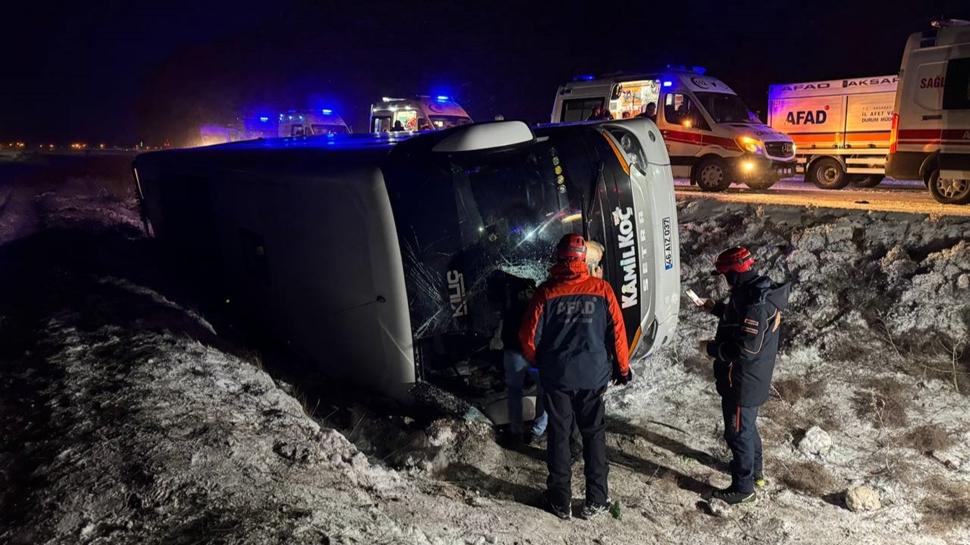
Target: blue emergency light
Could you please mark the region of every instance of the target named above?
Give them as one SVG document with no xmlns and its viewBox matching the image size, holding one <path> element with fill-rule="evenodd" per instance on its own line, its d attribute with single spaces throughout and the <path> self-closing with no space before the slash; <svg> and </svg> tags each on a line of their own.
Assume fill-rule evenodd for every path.
<svg viewBox="0 0 970 545">
<path fill-rule="evenodd" d="M 662 84 L 664 88 L 669 87 L 673 86 L 673 82 L 669 80 L 665 80 Z"/>
<path fill-rule="evenodd" d="M 268 119 L 270 119 L 266 116 L 261 116 L 260 118 L 259 116 L 259 121 L 262 122 L 268 122 Z"/>
<path fill-rule="evenodd" d="M 445 95 L 438 95 L 435 99 L 439 102 L 445 102 L 450 100 L 450 97 Z"/>
<path fill-rule="evenodd" d="M 331 115 L 332 113 L 332 109 L 326 108 L 325 108 L 321 110 L 323 115 Z"/>
</svg>

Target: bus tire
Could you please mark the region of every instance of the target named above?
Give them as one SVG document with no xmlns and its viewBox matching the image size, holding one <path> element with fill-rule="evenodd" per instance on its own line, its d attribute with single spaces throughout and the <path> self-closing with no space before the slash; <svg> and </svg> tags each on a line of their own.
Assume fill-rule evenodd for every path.
<svg viewBox="0 0 970 545">
<path fill-rule="evenodd" d="M 716 192 L 726 190 L 731 184 L 725 162 L 721 159 L 717 157 L 706 157 L 697 163 L 691 170 L 691 176 L 692 182 L 705 192 Z"/>
<path fill-rule="evenodd" d="M 858 188 L 872 188 L 878 186 L 884 178 L 884 175 L 850 175 L 849 178 L 852 186 Z"/>
<path fill-rule="evenodd" d="M 817 160 L 811 164 L 805 177 L 821 189 L 835 190 L 845 188 L 849 183 L 849 179 L 841 163 L 833 158 L 826 157 Z"/>
<path fill-rule="evenodd" d="M 965 204 L 970 203 L 970 179 L 941 179 L 939 173 L 939 169 L 935 169 L 930 175 L 928 181 L 928 187 L 931 194 L 936 201 L 945 204 Z"/>
</svg>

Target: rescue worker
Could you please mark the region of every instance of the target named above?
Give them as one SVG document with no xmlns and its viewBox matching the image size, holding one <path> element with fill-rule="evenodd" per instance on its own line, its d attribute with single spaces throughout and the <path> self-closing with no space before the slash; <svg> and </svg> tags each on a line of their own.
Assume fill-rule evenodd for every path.
<svg viewBox="0 0 970 545">
<path fill-rule="evenodd" d="M 547 416 L 543 410 L 541 386 L 537 392 L 534 420 L 528 435 L 523 436 L 523 408 L 522 404 L 525 379 L 530 370 L 530 363 L 523 357 L 518 335 L 526 307 L 535 291 L 535 283 L 532 279 L 520 278 L 503 271 L 495 271 L 489 278 L 487 283 L 489 298 L 501 311 L 501 319 L 495 335 L 490 343 L 490 348 L 494 350 L 502 350 L 506 386 L 508 391 L 507 404 L 509 423 L 508 434 L 504 442 L 514 447 L 524 442 L 528 444 L 534 443 L 545 434 Z"/>
<path fill-rule="evenodd" d="M 547 500 L 551 512 L 563 520 L 571 517 L 571 492 L 570 433 L 574 417 L 582 437 L 586 494 L 585 503 L 580 516 L 589 520 L 609 509 L 608 474 L 605 435 L 606 422 L 603 395 L 613 375 L 618 383 L 625 384 L 632 380 L 624 322 L 612 287 L 604 280 L 590 276 L 586 262 L 587 244 L 581 235 L 570 234 L 562 237 L 555 251 L 555 263 L 550 270 L 550 278 L 539 287 L 526 310 L 520 332 L 520 339 L 524 356 L 539 368 L 545 408 L 549 418 L 547 429 Z M 617 367 L 615 374 L 610 359 L 611 354 Z"/>
<path fill-rule="evenodd" d="M 764 487 L 762 444 L 756 421 L 759 408 L 768 398 L 779 340 L 782 313 L 787 307 L 789 283 L 776 284 L 753 270 L 755 259 L 746 247 L 734 247 L 723 252 L 716 258 L 714 275 L 723 275 L 731 289 L 727 302 L 704 301 L 704 308 L 720 319 L 714 340 L 701 342 L 701 349 L 714 359 L 713 367 L 717 391 L 721 397 L 721 405 L 724 424 L 724 438 L 733 455 L 730 466 L 732 482 L 730 487 L 714 491 L 712 497 L 734 504 L 755 500 L 755 486 Z"/>
</svg>

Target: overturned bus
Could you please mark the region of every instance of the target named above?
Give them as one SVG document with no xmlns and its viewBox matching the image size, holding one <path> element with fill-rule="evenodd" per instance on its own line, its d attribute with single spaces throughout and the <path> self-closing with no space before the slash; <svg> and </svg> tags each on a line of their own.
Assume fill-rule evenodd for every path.
<svg viewBox="0 0 970 545">
<path fill-rule="evenodd" d="M 656 126 L 649 119 L 595 124 L 557 125 L 533 129 L 519 121 L 473 124 L 414 136 L 372 134 L 263 140 L 139 155 L 133 165 L 148 232 L 178 252 L 180 264 L 199 275 L 210 275 L 220 300 L 230 300 L 329 375 L 405 401 L 413 384 L 424 381 L 442 385 L 479 404 L 498 422 L 504 405 L 500 357 L 489 359 L 489 341 L 499 322 L 498 307 L 485 288 L 497 274 L 544 281 L 555 244 L 564 233 L 577 232 L 606 245 L 603 269 L 620 302 L 633 354 L 644 356 L 670 339 L 678 321 L 680 271 L 676 212 L 669 159 Z"/>
</svg>

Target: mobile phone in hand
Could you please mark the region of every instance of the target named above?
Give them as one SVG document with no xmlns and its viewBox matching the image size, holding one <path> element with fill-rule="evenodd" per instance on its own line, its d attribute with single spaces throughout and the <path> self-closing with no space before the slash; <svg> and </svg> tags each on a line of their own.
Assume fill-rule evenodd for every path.
<svg viewBox="0 0 970 545">
<path fill-rule="evenodd" d="M 685 292 L 686 294 L 697 307 L 703 307 L 706 301 L 706 300 L 698 296 L 692 289 L 688 288 Z"/>
</svg>

